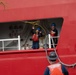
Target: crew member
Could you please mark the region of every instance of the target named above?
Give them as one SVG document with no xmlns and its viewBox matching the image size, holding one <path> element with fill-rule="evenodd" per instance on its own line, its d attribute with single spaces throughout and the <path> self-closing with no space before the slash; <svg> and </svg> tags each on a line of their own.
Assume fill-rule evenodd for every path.
<svg viewBox="0 0 76 75">
<path fill-rule="evenodd" d="M 54 40 L 55 47 L 56 47 L 58 40 L 57 35 L 58 37 L 58 31 L 56 27 L 56 24 L 54 23 L 51 24 L 51 29 L 50 34 L 53 38 L 53 41 L 51 39 L 51 44 L 54 44 L 53 43 Z M 53 49 L 53 45 L 50 45 L 52 46 Z"/>
<path fill-rule="evenodd" d="M 47 66 L 46 71 L 45 69 L 44 75 L 69 75 L 67 70 L 64 65 L 61 64 L 56 62 L 57 58 L 56 54 L 54 53 L 56 52 L 51 52 L 49 56 L 49 60 L 51 64 L 52 65 Z"/>
</svg>

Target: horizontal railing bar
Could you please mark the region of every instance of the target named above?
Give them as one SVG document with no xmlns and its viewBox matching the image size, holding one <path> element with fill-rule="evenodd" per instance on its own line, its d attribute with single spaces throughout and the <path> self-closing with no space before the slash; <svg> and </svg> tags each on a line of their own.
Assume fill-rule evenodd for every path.
<svg viewBox="0 0 76 75">
<path fill-rule="evenodd" d="M 17 40 L 18 42 L 18 38 L 14 38 L 12 39 L 0 39 L 0 41 L 11 41 L 14 40 L 12 41 Z"/>
</svg>

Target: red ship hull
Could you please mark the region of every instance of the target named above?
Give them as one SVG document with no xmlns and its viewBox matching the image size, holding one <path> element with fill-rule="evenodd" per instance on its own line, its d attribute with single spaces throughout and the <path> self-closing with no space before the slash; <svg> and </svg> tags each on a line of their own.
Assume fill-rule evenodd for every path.
<svg viewBox="0 0 76 75">
<path fill-rule="evenodd" d="M 46 56 L 46 55 L 44 50 L 38 50 L 32 51 L 33 50 L 29 51 L 20 51 L 8 52 L 0 53 L 0 71 L 1 75 L 6 75 L 4 74 L 9 75 L 31 75 L 29 74 L 36 75 L 43 75 L 45 70 L 46 66 L 50 64 L 48 62 Z M 69 71 L 69 75 L 75 75 L 76 73 L 76 68 L 72 67 L 67 67 L 68 71 Z M 67 61 L 72 62 L 66 58 L 70 58 L 69 57 L 70 56 L 63 56 L 65 55 L 59 57 L 64 60 L 65 60 L 65 63 L 67 63 Z M 76 61 L 76 56 L 74 57 L 73 57 Z M 48 50 L 48 52 L 51 52 L 51 50 Z M 71 56 L 70 59 L 72 60 L 72 58 Z"/>
<path fill-rule="evenodd" d="M 0 2 L 0 22 L 10 22 L 17 21 L 28 20 L 32 20 L 48 18 L 56 18 L 60 17 L 64 20 L 61 32 L 58 44 L 57 49 L 60 59 L 61 57 L 62 62 L 69 64 L 76 63 L 76 14 L 75 16 L 76 12 L 76 1 L 74 0 L 63 0 L 65 1 L 57 0 L 52 0 L 54 1 L 50 0 L 19 0 L 21 1 L 17 0 L 13 1 L 14 0 L 7 1 L 9 0 L 5 0 Z M 3 75 L 31 75 L 29 74 L 34 75 L 42 75 L 44 71 L 46 66 L 50 64 L 48 63 L 45 55 L 45 51 L 43 50 L 36 50 L 38 51 L 34 50 L 36 51 L 22 51 L 6 52 L 0 53 L 0 74 Z M 76 75 L 76 68 L 69 67 L 68 70 L 69 70 L 69 74 L 72 75 Z"/>
</svg>

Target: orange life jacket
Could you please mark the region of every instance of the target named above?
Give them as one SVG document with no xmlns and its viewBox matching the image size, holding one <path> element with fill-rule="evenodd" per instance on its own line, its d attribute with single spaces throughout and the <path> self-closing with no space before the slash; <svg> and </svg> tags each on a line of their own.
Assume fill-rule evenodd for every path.
<svg viewBox="0 0 76 75">
<path fill-rule="evenodd" d="M 50 33 L 51 36 L 55 36 L 55 34 Z"/>
<path fill-rule="evenodd" d="M 59 64 L 55 64 L 48 66 L 48 67 L 50 71 L 50 75 L 63 75 L 61 67 L 61 64 L 57 63 Z"/>
<path fill-rule="evenodd" d="M 32 38 L 34 42 L 35 41 L 38 41 L 39 39 L 37 34 L 34 34 Z"/>
</svg>

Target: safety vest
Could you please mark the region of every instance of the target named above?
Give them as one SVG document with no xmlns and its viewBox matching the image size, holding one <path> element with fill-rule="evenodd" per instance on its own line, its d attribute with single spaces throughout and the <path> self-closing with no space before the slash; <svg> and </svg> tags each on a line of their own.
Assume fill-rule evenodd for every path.
<svg viewBox="0 0 76 75">
<path fill-rule="evenodd" d="M 51 31 L 50 34 L 51 36 L 55 36 L 55 32 Z"/>
<path fill-rule="evenodd" d="M 39 39 L 37 34 L 34 34 L 32 38 L 34 42 L 35 41 L 38 41 Z"/>
<path fill-rule="evenodd" d="M 54 64 L 49 66 L 48 67 L 50 71 L 50 75 L 63 75 L 61 67 L 61 64 L 57 63 L 58 64 Z"/>
</svg>

